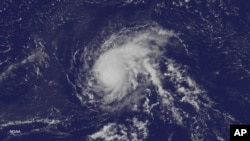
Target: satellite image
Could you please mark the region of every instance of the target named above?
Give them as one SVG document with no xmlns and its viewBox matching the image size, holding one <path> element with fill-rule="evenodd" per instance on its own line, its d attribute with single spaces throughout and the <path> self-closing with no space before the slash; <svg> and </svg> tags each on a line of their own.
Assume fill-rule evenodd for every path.
<svg viewBox="0 0 250 141">
<path fill-rule="evenodd" d="M 231 124 L 250 124 L 250 1 L 244 0 L 2 0 L 0 4 L 0 141 L 229 141 L 229 132 Z"/>
</svg>

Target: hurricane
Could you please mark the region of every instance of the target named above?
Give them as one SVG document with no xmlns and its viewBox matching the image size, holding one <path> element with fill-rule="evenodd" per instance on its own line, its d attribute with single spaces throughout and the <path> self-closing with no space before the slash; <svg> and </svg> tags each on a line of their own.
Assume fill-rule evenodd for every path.
<svg viewBox="0 0 250 141">
<path fill-rule="evenodd" d="M 94 65 L 93 70 L 95 77 L 102 88 L 104 93 L 104 103 L 110 103 L 114 101 L 123 99 L 127 95 L 132 95 L 133 91 L 136 91 L 137 87 L 140 85 L 137 80 L 139 75 L 148 76 L 145 81 L 151 80 L 157 86 L 158 84 L 152 80 L 159 79 L 156 73 L 157 71 L 157 59 L 160 55 L 160 48 L 164 48 L 164 45 L 166 45 L 169 37 L 174 36 L 174 32 L 169 31 L 158 28 L 153 28 L 148 30 L 139 32 L 135 34 L 129 35 L 125 37 L 122 37 L 122 41 L 116 44 L 116 38 L 121 38 L 121 37 L 115 37 L 118 35 L 112 35 L 113 38 L 108 40 L 101 48 L 105 48 L 104 52 L 100 54 Z M 114 44 L 108 44 L 112 42 Z"/>
<path fill-rule="evenodd" d="M 207 127 L 212 126 L 204 122 L 214 116 L 223 120 L 223 126 L 229 122 L 235 120 L 231 116 L 224 113 L 219 113 L 215 107 L 215 103 L 209 98 L 205 89 L 194 80 L 190 74 L 188 67 L 177 62 L 168 55 L 173 46 L 177 49 L 181 48 L 189 53 L 183 46 L 179 46 L 178 42 L 182 42 L 179 33 L 162 27 L 155 23 L 151 24 L 146 24 L 129 27 L 124 27 L 117 31 L 110 33 L 100 40 L 99 44 L 94 44 L 91 42 L 82 49 L 78 49 L 74 53 L 72 61 L 72 68 L 75 72 L 71 73 L 76 77 L 74 81 L 70 81 L 70 74 L 68 78 L 75 90 L 75 95 L 84 107 L 91 109 L 100 109 L 96 111 L 106 114 L 119 115 L 128 112 L 136 114 L 142 114 L 149 118 L 141 121 L 136 117 L 127 119 L 128 124 L 134 124 L 132 127 L 114 122 L 109 123 L 105 125 L 98 131 L 88 136 L 89 140 L 103 139 L 110 140 L 120 139 L 123 140 L 130 140 L 130 135 L 124 135 L 113 137 L 111 134 L 118 135 L 117 131 L 122 130 L 135 130 L 136 124 L 134 120 L 140 122 L 143 126 L 141 130 L 133 134 L 137 134 L 145 139 L 148 137 L 148 129 L 151 125 L 149 121 L 155 118 L 180 126 L 188 126 L 192 135 L 192 140 L 204 140 L 205 134 L 215 134 L 219 137 L 225 135 L 218 132 L 219 131 L 207 132 Z M 80 63 L 82 67 L 75 68 L 73 63 Z M 208 115 L 204 117 L 204 114 L 209 112 L 216 113 L 215 115 Z M 194 123 L 188 123 L 185 121 L 191 121 Z M 200 128 L 199 132 L 195 128 Z"/>
<path fill-rule="evenodd" d="M 158 1 L 142 0 L 78 0 L 68 1 L 64 0 L 38 1 L 31 0 L 21 1 L 3 0 L 0 10 L 1 31 L 0 42 L 0 141 L 42 140 L 51 141 L 175 141 L 225 141 L 230 140 L 230 125 L 249 123 L 250 91 L 249 83 L 250 79 L 249 58 L 250 48 L 249 15 L 249 2 L 242 3 L 233 1 L 197 0 Z"/>
</svg>

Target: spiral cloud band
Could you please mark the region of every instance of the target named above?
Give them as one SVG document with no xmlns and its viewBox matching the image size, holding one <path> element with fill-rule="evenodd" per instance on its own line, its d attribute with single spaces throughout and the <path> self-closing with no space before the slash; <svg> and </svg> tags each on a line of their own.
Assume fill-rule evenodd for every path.
<svg viewBox="0 0 250 141">
<path fill-rule="evenodd" d="M 105 94 L 104 99 L 104 103 L 110 103 L 114 101 L 123 99 L 129 92 L 136 89 L 138 85 L 137 78 L 139 74 L 150 76 L 153 82 L 154 82 L 156 75 L 153 73 L 156 72 L 154 66 L 154 61 L 160 53 L 158 49 L 166 44 L 169 37 L 173 36 L 173 33 L 168 31 L 157 28 L 150 28 L 149 30 L 143 31 L 130 36 L 125 36 L 126 38 L 122 39 L 121 43 L 115 43 L 115 40 L 120 40 L 120 37 L 117 35 L 113 35 L 112 38 L 103 45 L 103 48 L 108 47 L 99 57 L 95 63 L 93 71 L 99 83 L 102 87 Z"/>
</svg>

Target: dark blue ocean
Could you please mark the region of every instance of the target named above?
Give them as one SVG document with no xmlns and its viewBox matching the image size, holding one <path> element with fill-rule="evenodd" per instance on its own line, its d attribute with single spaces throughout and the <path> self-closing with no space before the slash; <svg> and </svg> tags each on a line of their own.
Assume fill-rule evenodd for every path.
<svg viewBox="0 0 250 141">
<path fill-rule="evenodd" d="M 111 140 L 120 141 L 130 140 L 157 141 L 229 141 L 229 124 L 250 124 L 250 1 L 227 0 L 223 1 L 209 0 L 178 0 L 174 1 L 154 0 L 29 0 L 3 0 L 0 4 L 0 141 L 7 141 L 107 141 Z M 159 94 L 159 88 L 151 82 L 146 83 L 147 76 L 138 76 L 137 80 L 141 86 L 135 95 L 127 96 L 120 101 L 114 101 L 109 105 L 112 110 L 104 110 L 102 100 L 104 96 L 96 92 L 95 86 L 89 87 L 89 81 L 92 75 L 90 71 L 98 57 L 106 49 L 101 47 L 104 43 L 113 45 L 107 41 L 116 34 L 114 42 L 124 42 L 127 38 L 152 28 L 151 27 L 174 32 L 176 36 L 169 39 L 167 44 L 161 48 L 162 56 L 157 60 L 159 65 L 157 70 L 162 88 L 171 95 L 173 100 L 165 107 L 161 102 L 163 96 L 167 100 L 172 98 Z M 137 95 L 145 95 L 138 99 Z M 87 94 L 94 94 L 93 98 Z M 135 105 L 136 110 L 130 106 Z M 147 109 L 146 104 L 151 108 Z"/>
</svg>

